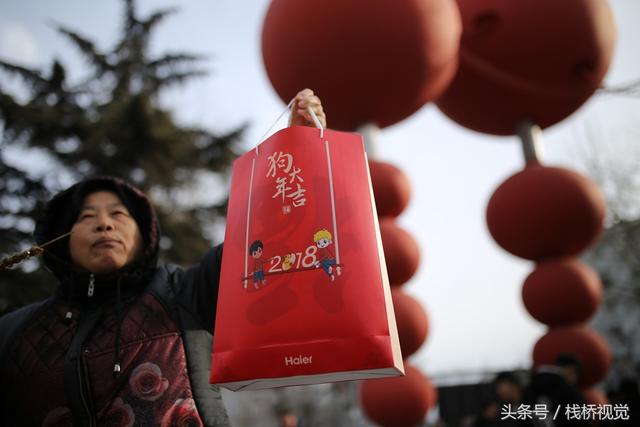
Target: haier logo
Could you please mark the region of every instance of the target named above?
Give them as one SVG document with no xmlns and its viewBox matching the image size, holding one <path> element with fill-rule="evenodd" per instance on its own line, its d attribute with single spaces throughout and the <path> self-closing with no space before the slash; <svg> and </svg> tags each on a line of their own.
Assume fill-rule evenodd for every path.
<svg viewBox="0 0 640 427">
<path fill-rule="evenodd" d="M 290 356 L 292 357 L 285 357 L 285 366 L 287 366 L 309 364 L 313 363 L 312 360 L 312 356 L 306 356 L 300 355 L 296 357 Z"/>
</svg>

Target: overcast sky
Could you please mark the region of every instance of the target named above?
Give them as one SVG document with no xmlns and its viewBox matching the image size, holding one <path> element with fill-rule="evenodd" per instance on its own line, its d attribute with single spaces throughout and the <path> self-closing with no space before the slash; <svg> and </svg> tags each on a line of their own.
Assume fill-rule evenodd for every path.
<svg viewBox="0 0 640 427">
<path fill-rule="evenodd" d="M 437 379 L 455 372 L 483 372 L 530 366 L 532 346 L 545 329 L 524 311 L 520 295 L 522 283 L 533 266 L 506 253 L 494 243 L 488 234 L 484 217 L 487 201 L 497 186 L 523 166 L 520 146 L 514 138 L 501 138 L 472 133 L 449 121 L 434 106 L 428 105 L 406 120 L 380 133 L 379 158 L 397 165 L 409 175 L 414 189 L 410 207 L 398 220 L 418 241 L 422 250 L 422 263 L 417 275 L 404 289 L 422 302 L 430 318 L 431 329 L 428 341 L 412 359 L 421 369 Z M 144 15 L 158 7 L 179 6 L 179 12 L 159 27 L 153 42 L 154 52 L 189 51 L 206 55 L 211 75 L 167 94 L 163 99 L 181 121 L 220 130 L 229 129 L 247 121 L 251 126 L 245 138 L 247 148 L 254 146 L 283 110 L 284 105 L 275 94 L 265 74 L 260 51 L 260 31 L 269 0 L 190 0 L 184 1 L 140 0 L 139 11 Z M 109 48 L 119 32 L 123 10 L 121 1 L 80 2 L 73 0 L 0 0 L 0 57 L 31 66 L 48 66 L 55 56 L 71 69 L 72 77 L 82 75 L 84 63 L 67 40 L 55 32 L 53 23 L 61 23 L 96 41 L 100 48 Z M 617 133 L 617 150 L 637 149 L 640 99 L 600 96 L 589 101 L 580 111 L 544 133 L 547 164 L 580 167 L 573 157 L 588 126 L 595 127 L 603 135 Z M 610 1 L 618 24 L 619 40 L 607 83 L 618 84 L 640 78 L 640 34 L 637 23 L 640 18 L 640 2 L 625 0 Z M 628 129 L 635 131 L 635 138 L 626 139 Z"/>
</svg>

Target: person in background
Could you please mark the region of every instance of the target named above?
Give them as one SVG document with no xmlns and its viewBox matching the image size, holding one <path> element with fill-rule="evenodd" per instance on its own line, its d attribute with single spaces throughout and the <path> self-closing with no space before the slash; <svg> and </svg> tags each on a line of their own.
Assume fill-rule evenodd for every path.
<svg viewBox="0 0 640 427">
<path fill-rule="evenodd" d="M 56 293 L 46 300 L 22 308 L 0 318 L 0 425 L 5 426 L 194 426 L 228 426 L 229 420 L 218 388 L 209 384 L 212 338 L 214 334 L 222 244 L 211 248 L 194 266 L 187 268 L 158 263 L 159 226 L 154 207 L 147 196 L 129 183 L 115 177 L 93 177 L 76 184 L 52 198 L 36 223 L 35 240 L 40 245 L 69 232 L 70 236 L 48 246 L 43 255 L 45 264 L 59 285 Z M 295 96 L 290 125 L 315 126 L 308 109 L 313 110 L 322 124 L 327 124 L 320 100 L 310 89 L 304 89 Z"/>
<path fill-rule="evenodd" d="M 518 421 L 503 416 L 504 411 L 515 412 L 522 401 L 523 386 L 517 375 L 511 372 L 504 371 L 497 374 L 491 383 L 492 389 L 492 395 L 482 403 L 480 411 L 473 421 L 471 425 L 475 427 L 502 426 L 506 426 L 517 425 Z"/>
<path fill-rule="evenodd" d="M 302 425 L 299 421 L 299 419 L 292 407 L 286 404 L 281 403 L 276 406 L 274 411 L 279 423 L 279 427 L 302 427 Z"/>
<path fill-rule="evenodd" d="M 640 386 L 637 379 L 632 376 L 624 376 L 621 380 L 617 389 L 609 394 L 610 403 L 615 406 L 627 409 L 626 413 L 628 416 L 623 418 L 607 420 L 603 424 L 607 426 L 618 426 L 622 427 L 631 426 L 636 426 L 640 425 Z"/>
<path fill-rule="evenodd" d="M 517 375 L 512 372 L 508 372 L 504 371 L 497 374 L 493 381 L 493 385 L 494 391 L 500 404 L 511 404 L 512 407 L 516 407 L 522 402 L 523 386 L 522 382 Z"/>
<path fill-rule="evenodd" d="M 566 408 L 570 405 L 585 405 L 585 400 L 578 386 L 582 370 L 582 366 L 579 360 L 573 354 L 559 354 L 552 365 L 541 365 L 532 373 L 530 384 L 525 390 L 523 397 L 523 403 L 528 404 L 533 408 L 536 404 L 545 406 L 549 413 L 545 425 L 565 426 L 582 425 L 582 420 L 569 419 L 566 415 Z M 555 420 L 548 420 L 555 415 L 557 409 L 558 414 Z"/>
</svg>

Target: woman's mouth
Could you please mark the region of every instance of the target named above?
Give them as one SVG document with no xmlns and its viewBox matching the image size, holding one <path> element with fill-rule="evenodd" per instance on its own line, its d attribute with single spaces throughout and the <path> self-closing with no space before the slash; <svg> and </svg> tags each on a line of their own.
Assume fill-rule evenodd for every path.
<svg viewBox="0 0 640 427">
<path fill-rule="evenodd" d="M 92 247 L 101 247 L 110 248 L 120 244 L 120 241 L 116 239 L 110 238 L 101 238 L 97 240 L 92 244 Z"/>
</svg>

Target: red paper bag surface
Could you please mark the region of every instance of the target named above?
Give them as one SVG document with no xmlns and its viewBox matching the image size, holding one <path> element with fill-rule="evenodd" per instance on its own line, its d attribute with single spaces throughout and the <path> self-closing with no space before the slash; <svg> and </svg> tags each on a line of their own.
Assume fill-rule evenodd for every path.
<svg viewBox="0 0 640 427">
<path fill-rule="evenodd" d="M 218 301 L 210 381 L 233 390 L 252 389 L 401 375 L 403 368 L 366 156 L 361 137 L 356 134 L 302 127 L 291 127 L 280 131 L 235 161 L 233 165 Z"/>
</svg>

